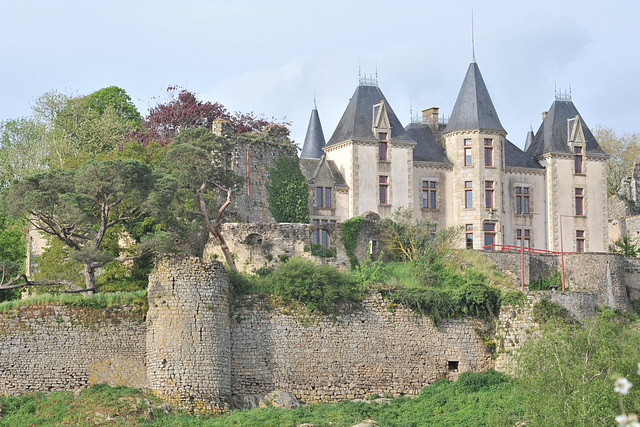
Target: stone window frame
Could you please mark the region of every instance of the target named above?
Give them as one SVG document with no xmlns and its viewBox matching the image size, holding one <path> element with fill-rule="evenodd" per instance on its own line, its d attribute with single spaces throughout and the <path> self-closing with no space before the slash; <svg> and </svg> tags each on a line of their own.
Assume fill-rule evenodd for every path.
<svg viewBox="0 0 640 427">
<path fill-rule="evenodd" d="M 513 199 L 514 207 L 513 211 L 515 215 L 522 216 L 522 215 L 529 216 L 533 215 L 534 212 L 533 207 L 534 194 L 532 185 L 528 183 L 513 183 Z M 524 210 L 525 199 L 527 202 L 527 209 L 525 212 Z M 520 212 L 518 212 L 518 200 L 520 200 Z M 521 189 L 521 192 L 518 192 L 518 189 Z"/>
<path fill-rule="evenodd" d="M 463 151 L 463 163 L 465 167 L 473 167 L 472 150 L 472 140 L 469 138 L 465 138 L 463 144 L 464 144 Z"/>
<path fill-rule="evenodd" d="M 582 229 L 576 229 L 576 243 L 575 241 L 576 248 L 576 252 L 580 253 L 584 253 L 586 248 L 586 230 Z"/>
<path fill-rule="evenodd" d="M 585 175 L 584 168 L 585 170 L 585 147 L 581 144 L 576 144 L 573 146 L 574 160 L 574 175 Z"/>
<path fill-rule="evenodd" d="M 522 244 L 518 242 L 522 240 L 522 236 L 524 233 L 524 248 L 532 248 L 533 234 L 533 228 L 519 227 L 516 230 L 516 237 L 515 242 L 517 247 L 520 248 Z"/>
<path fill-rule="evenodd" d="M 586 212 L 585 199 L 585 191 L 584 187 L 574 187 L 574 211 L 576 216 L 580 217 L 584 217 Z"/>
<path fill-rule="evenodd" d="M 386 206 L 390 204 L 389 183 L 389 175 L 379 175 L 378 186 L 378 199 L 380 205 Z"/>
<path fill-rule="evenodd" d="M 485 154 L 484 165 L 486 167 L 495 167 L 494 156 L 494 151 L 493 149 L 494 147 L 492 138 L 485 138 L 484 141 L 484 156 Z"/>
<path fill-rule="evenodd" d="M 424 211 L 437 211 L 441 203 L 440 199 L 440 195 L 441 191 L 439 179 L 435 177 L 422 177 L 420 182 L 421 182 L 420 192 L 421 196 L 421 209 Z M 436 206 L 431 206 L 431 199 L 432 193 L 435 193 L 433 201 Z M 425 199 L 425 192 L 428 192 L 427 199 L 427 206 L 424 205 Z M 425 187 L 425 182 L 429 183 L 429 187 Z"/>
<path fill-rule="evenodd" d="M 485 180 L 485 208 L 489 210 L 494 210 L 495 208 L 495 190 L 494 181 L 487 180 L 486 182 Z"/>
<path fill-rule="evenodd" d="M 473 224 L 465 224 L 465 247 L 468 249 L 473 249 L 473 243 L 474 237 L 473 228 Z"/>
<path fill-rule="evenodd" d="M 473 209 L 473 182 L 471 181 L 465 181 L 464 184 L 464 209 Z"/>
</svg>

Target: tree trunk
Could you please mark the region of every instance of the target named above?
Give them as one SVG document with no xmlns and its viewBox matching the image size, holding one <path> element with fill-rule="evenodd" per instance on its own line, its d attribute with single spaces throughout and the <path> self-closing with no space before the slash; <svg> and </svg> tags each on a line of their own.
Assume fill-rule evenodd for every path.
<svg viewBox="0 0 640 427">
<path fill-rule="evenodd" d="M 220 208 L 215 219 L 215 223 L 213 226 L 209 219 L 203 193 L 206 187 L 206 182 L 203 182 L 201 186 L 197 191 L 197 196 L 199 201 L 201 213 L 206 227 L 209 232 L 214 235 L 219 244 L 229 268 L 235 271 L 238 271 L 229 249 L 224 238 L 219 230 L 221 217 L 225 209 L 229 206 L 231 197 L 231 190 L 223 187 L 216 183 L 212 184 L 221 190 L 226 192 L 227 196 L 225 203 Z"/>
<path fill-rule="evenodd" d="M 84 264 L 84 269 L 85 283 L 86 291 L 87 295 L 93 295 L 96 289 L 95 284 L 95 272 L 93 267 L 89 264 Z"/>
</svg>

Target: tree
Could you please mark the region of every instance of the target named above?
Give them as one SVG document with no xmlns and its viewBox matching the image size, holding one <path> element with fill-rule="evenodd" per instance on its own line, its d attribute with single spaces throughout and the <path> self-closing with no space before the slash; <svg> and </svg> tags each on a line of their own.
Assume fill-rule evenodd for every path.
<svg viewBox="0 0 640 427">
<path fill-rule="evenodd" d="M 379 228 L 382 233 L 385 249 L 396 261 L 415 261 L 420 255 L 425 254 L 432 240 L 431 231 L 431 223 L 426 220 L 414 220 L 411 208 L 399 208 L 393 212 L 391 217 L 383 219 L 379 225 Z"/>
<path fill-rule="evenodd" d="M 214 120 L 221 119 L 230 121 L 236 133 L 260 132 L 273 122 L 256 116 L 252 113 L 244 113 L 236 112 L 232 114 L 220 103 L 204 102 L 198 99 L 194 93 L 184 89 L 180 90 L 179 86 L 169 86 L 167 91 L 171 98 L 167 103 L 160 104 L 150 109 L 149 114 L 142 123 L 143 129 L 132 132 L 129 136 L 144 145 L 155 139 L 161 145 L 166 145 L 182 131 L 189 128 L 197 128 L 202 127 L 211 129 Z"/>
<path fill-rule="evenodd" d="M 73 258 L 82 262 L 86 288 L 75 292 L 85 292 L 92 293 L 96 291 L 95 278 L 96 270 L 113 261 L 122 262 L 139 258 L 152 251 L 162 251 L 166 246 L 168 236 L 164 233 L 149 235 L 135 247 L 135 255 L 119 257 L 104 249 L 105 238 L 119 225 L 134 221 L 146 213 L 162 215 L 175 194 L 177 183 L 172 177 L 155 175 L 148 166 L 136 161 L 126 160 L 112 160 L 103 162 L 92 161 L 85 164 L 77 170 L 57 170 L 28 177 L 11 185 L 4 200 L 7 210 L 15 215 L 23 215 L 38 230 L 60 241 L 71 250 Z M 34 283 L 23 276 L 2 288 L 40 284 L 45 285 L 62 283 Z"/>
<path fill-rule="evenodd" d="M 236 270 L 235 263 L 226 242 L 219 229 L 224 212 L 231 202 L 231 194 L 234 187 L 241 184 L 242 180 L 230 170 L 227 163 L 232 147 L 232 141 L 226 137 L 218 137 L 206 128 L 187 128 L 169 144 L 163 164 L 164 171 L 174 177 L 178 183 L 175 201 L 172 210 L 172 217 L 176 219 L 175 226 L 184 234 L 193 236 L 202 226 L 216 238 L 231 269 Z M 199 256 L 203 247 L 195 247 L 189 248 Z"/>
<path fill-rule="evenodd" d="M 609 247 L 609 251 L 613 253 L 618 253 L 630 258 L 637 257 L 640 252 L 640 248 L 634 240 L 629 234 L 625 234 L 618 239 L 611 245 Z"/>
<path fill-rule="evenodd" d="M 608 162 L 607 181 L 607 190 L 609 195 L 616 195 L 621 188 L 621 184 L 624 178 L 631 174 L 635 161 L 640 158 L 640 133 L 625 133 L 621 135 L 617 135 L 614 129 L 601 126 L 596 126 L 593 133 L 596 139 L 604 150 L 611 156 Z"/>
<path fill-rule="evenodd" d="M 20 118 L 0 122 L 0 187 L 6 187 L 13 180 L 42 171 L 47 167 L 48 163 L 47 159 L 48 155 L 47 147 L 43 142 L 46 133 L 45 126 L 32 118 Z"/>
<path fill-rule="evenodd" d="M 281 157 L 276 160 L 274 168 L 269 169 L 269 182 L 267 186 L 269 205 L 269 209 L 276 222 L 295 223 L 309 223 L 309 213 L 308 202 L 309 190 L 307 182 L 299 167 L 299 161 L 297 157 Z"/>
</svg>

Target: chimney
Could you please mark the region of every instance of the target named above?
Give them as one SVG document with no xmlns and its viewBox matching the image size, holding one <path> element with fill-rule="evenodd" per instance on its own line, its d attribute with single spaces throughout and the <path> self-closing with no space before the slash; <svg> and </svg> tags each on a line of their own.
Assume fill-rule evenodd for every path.
<svg viewBox="0 0 640 427">
<path fill-rule="evenodd" d="M 439 107 L 432 107 L 421 111 L 422 115 L 423 123 L 427 124 L 436 132 L 439 128 Z"/>
<path fill-rule="evenodd" d="M 543 112 L 542 113 L 542 120 L 543 120 L 545 119 L 548 112 L 549 111 L 545 111 Z"/>
</svg>

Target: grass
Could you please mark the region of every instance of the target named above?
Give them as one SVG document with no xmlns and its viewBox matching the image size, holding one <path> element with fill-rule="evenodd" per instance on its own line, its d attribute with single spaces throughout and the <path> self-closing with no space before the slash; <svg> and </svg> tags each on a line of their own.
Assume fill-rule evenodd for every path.
<svg viewBox="0 0 640 427">
<path fill-rule="evenodd" d="M 0 426 L 61 425 L 91 426 L 96 425 L 157 426 L 296 426 L 306 422 L 318 426 L 350 426 L 370 418 L 382 426 L 458 426 L 465 425 L 484 426 L 512 425 L 521 411 L 513 395 L 518 383 L 504 375 L 491 370 L 480 373 L 463 373 L 457 382 L 440 380 L 424 389 L 414 398 L 399 397 L 383 403 L 371 402 L 343 402 L 335 404 L 304 405 L 292 411 L 273 408 L 232 411 L 229 415 L 206 417 L 195 417 L 187 413 L 175 410 L 166 411 L 166 406 L 149 392 L 125 387 L 111 387 L 104 385 L 97 385 L 83 390 L 77 398 L 70 392 L 39 393 L 34 395 L 18 397 L 0 397 L 0 404 L 4 409 L 4 415 L 0 420 Z"/>
<path fill-rule="evenodd" d="M 0 303 L 0 313 L 5 313 L 17 309 L 22 306 L 49 304 L 61 304 L 73 306 L 85 306 L 98 309 L 113 308 L 117 308 L 126 305 L 139 305 L 146 310 L 147 304 L 147 295 L 146 290 L 139 290 L 141 291 L 127 292 L 98 293 L 88 297 L 77 294 L 43 294 L 33 295 L 23 299 L 7 301 Z"/>
</svg>

